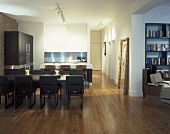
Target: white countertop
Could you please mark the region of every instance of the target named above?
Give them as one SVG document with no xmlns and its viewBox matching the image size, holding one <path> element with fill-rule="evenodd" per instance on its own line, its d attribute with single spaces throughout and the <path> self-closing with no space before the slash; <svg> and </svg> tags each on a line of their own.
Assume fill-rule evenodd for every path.
<svg viewBox="0 0 170 134">
<path fill-rule="evenodd" d="M 71 70 L 72 69 L 76 69 L 76 65 L 86 65 L 87 70 L 88 69 L 92 69 L 93 67 L 93 65 L 89 63 L 83 63 L 79 62 L 81 63 L 44 63 L 40 65 L 40 69 L 45 69 L 45 65 L 55 65 L 56 67 L 56 69 L 60 69 L 60 65 L 70 65 Z"/>
</svg>

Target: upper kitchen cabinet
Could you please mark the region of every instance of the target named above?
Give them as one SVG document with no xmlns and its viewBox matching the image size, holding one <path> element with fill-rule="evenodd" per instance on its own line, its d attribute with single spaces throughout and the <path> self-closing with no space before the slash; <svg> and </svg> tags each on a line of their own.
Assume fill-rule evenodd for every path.
<svg viewBox="0 0 170 134">
<path fill-rule="evenodd" d="M 4 68 L 7 69 L 17 69 L 26 68 L 24 67 L 28 66 L 30 67 L 33 62 L 33 36 L 17 31 L 5 31 L 4 34 Z"/>
</svg>

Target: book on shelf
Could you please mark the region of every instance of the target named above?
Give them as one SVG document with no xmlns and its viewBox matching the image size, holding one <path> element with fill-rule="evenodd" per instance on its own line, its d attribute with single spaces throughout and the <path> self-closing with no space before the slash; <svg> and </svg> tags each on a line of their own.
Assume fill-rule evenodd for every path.
<svg viewBox="0 0 170 134">
<path fill-rule="evenodd" d="M 146 44 L 146 51 L 170 51 L 170 44 Z"/>
<path fill-rule="evenodd" d="M 160 58 L 160 65 L 166 65 L 166 63 L 165 58 Z"/>
<path fill-rule="evenodd" d="M 147 58 L 146 60 L 146 64 L 151 65 L 160 65 L 161 62 L 160 57 L 158 58 Z"/>
<path fill-rule="evenodd" d="M 161 44 L 161 49 L 162 51 L 166 51 L 166 44 Z"/>
<path fill-rule="evenodd" d="M 167 55 L 167 65 L 170 65 L 170 55 Z"/>
</svg>

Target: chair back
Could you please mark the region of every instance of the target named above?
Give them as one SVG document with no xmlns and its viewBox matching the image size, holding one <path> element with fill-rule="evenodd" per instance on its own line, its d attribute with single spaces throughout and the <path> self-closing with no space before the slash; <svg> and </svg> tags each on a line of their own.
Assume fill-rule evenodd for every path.
<svg viewBox="0 0 170 134">
<path fill-rule="evenodd" d="M 11 73 L 13 75 L 25 75 L 25 70 L 21 69 L 17 69 L 19 70 L 12 70 Z"/>
<path fill-rule="evenodd" d="M 74 75 L 72 76 L 66 76 L 66 80 L 67 94 L 74 94 L 74 92 L 77 94 L 83 94 L 84 92 L 84 85 L 83 74 L 82 76 L 80 75 Z M 75 90 L 77 91 L 74 91 Z"/>
<path fill-rule="evenodd" d="M 86 65 L 76 65 L 76 69 L 83 69 L 81 70 L 86 71 Z"/>
<path fill-rule="evenodd" d="M 70 75 L 83 75 L 83 70 L 81 69 L 71 69 L 69 72 Z"/>
<path fill-rule="evenodd" d="M 5 93 L 6 88 L 7 90 L 8 84 L 8 77 L 4 76 L 0 76 L 0 93 Z"/>
<path fill-rule="evenodd" d="M 70 65 L 60 65 L 60 69 L 64 71 L 70 71 Z"/>
<path fill-rule="evenodd" d="M 15 76 L 15 88 L 16 92 L 23 92 L 28 93 L 29 92 L 33 92 L 32 83 L 33 85 L 32 78 L 31 76 Z"/>
<path fill-rule="evenodd" d="M 54 94 L 57 90 L 57 78 L 59 77 L 55 76 L 40 76 L 40 92 L 43 94 Z"/>
<path fill-rule="evenodd" d="M 44 74 L 44 70 L 33 70 L 32 69 L 31 74 Z"/>
<path fill-rule="evenodd" d="M 54 65 L 45 65 L 45 70 L 55 70 L 56 68 L 56 66 Z"/>
</svg>

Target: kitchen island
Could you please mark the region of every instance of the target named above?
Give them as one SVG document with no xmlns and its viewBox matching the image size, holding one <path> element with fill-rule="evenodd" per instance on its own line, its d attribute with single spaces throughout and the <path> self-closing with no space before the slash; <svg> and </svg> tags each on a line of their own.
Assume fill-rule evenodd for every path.
<svg viewBox="0 0 170 134">
<path fill-rule="evenodd" d="M 65 65 L 69 65 L 70 67 L 70 69 L 76 69 L 76 66 L 79 65 L 85 65 L 86 67 L 87 80 L 86 83 L 90 86 L 92 86 L 92 73 L 93 65 L 88 63 L 76 62 L 71 62 L 73 63 L 66 62 L 68 63 L 44 63 L 40 65 L 40 69 L 45 69 L 45 67 L 49 65 L 49 66 L 54 65 L 56 70 L 61 68 L 60 67 L 60 66 Z"/>
</svg>

